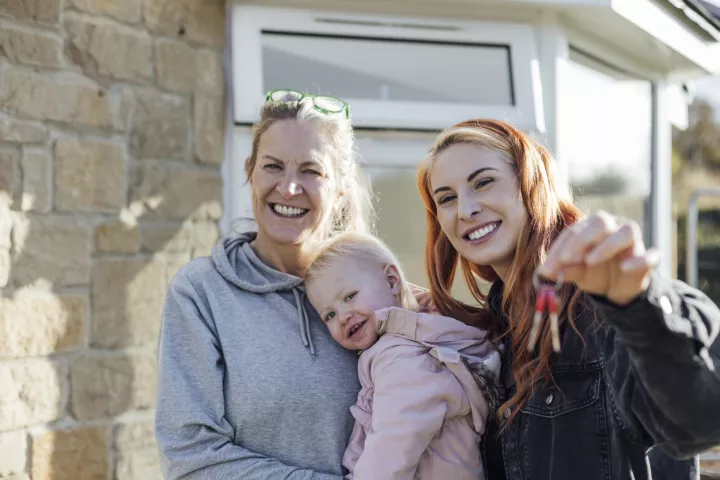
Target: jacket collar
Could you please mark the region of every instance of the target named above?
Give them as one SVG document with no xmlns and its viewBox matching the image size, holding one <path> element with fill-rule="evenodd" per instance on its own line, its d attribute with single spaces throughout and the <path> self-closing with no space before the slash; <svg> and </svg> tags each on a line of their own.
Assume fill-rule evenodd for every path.
<svg viewBox="0 0 720 480">
<path fill-rule="evenodd" d="M 502 311 L 502 301 L 504 289 L 504 284 L 499 278 L 493 282 L 488 293 L 487 298 L 487 303 L 488 305 L 498 317 L 500 317 L 504 319 L 504 315 Z"/>
</svg>

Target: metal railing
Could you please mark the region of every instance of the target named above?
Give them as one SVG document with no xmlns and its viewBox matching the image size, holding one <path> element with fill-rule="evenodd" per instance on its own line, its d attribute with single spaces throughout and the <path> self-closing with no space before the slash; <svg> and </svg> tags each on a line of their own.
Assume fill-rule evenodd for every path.
<svg viewBox="0 0 720 480">
<path fill-rule="evenodd" d="M 686 282 L 691 286 L 697 288 L 698 284 L 698 264 L 697 241 L 698 219 L 699 215 L 698 208 L 698 201 L 700 197 L 709 196 L 720 197 L 720 188 L 706 188 L 696 190 L 692 193 L 689 201 L 687 223 L 686 260 Z"/>
</svg>

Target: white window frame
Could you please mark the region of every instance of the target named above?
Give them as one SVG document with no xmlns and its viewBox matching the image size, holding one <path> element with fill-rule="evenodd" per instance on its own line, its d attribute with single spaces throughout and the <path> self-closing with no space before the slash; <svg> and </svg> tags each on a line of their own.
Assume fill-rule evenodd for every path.
<svg viewBox="0 0 720 480">
<path fill-rule="evenodd" d="M 439 129 L 468 118 L 489 117 L 505 120 L 521 128 L 538 132 L 545 131 L 539 62 L 537 54 L 534 28 L 531 24 L 491 22 L 459 22 L 384 16 L 352 15 L 329 12 L 263 7 L 235 4 L 232 10 L 231 26 L 233 78 L 233 119 L 236 124 L 251 124 L 256 121 L 264 99 L 262 71 L 262 43 L 261 36 L 263 31 L 350 36 L 500 45 L 509 47 L 512 88 L 515 106 L 481 105 L 463 105 L 455 103 L 425 102 L 387 102 L 348 98 L 352 111 L 353 123 L 356 128 Z"/>
</svg>

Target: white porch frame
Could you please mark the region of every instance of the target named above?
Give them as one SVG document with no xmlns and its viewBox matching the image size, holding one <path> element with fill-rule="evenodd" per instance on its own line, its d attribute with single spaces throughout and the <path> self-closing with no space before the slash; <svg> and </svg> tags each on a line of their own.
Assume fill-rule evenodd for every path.
<svg viewBox="0 0 720 480">
<path fill-rule="evenodd" d="M 536 51 L 533 25 L 517 23 L 441 21 L 403 17 L 343 14 L 332 12 L 263 7 L 235 4 L 232 8 L 232 44 L 243 46 L 232 50 L 233 70 L 243 72 L 242 83 L 234 79 L 233 116 L 235 123 L 250 124 L 255 121 L 264 100 L 262 65 L 261 35 L 264 30 L 322 35 L 350 36 L 411 40 L 501 45 L 509 47 L 512 88 L 515 104 L 511 106 L 483 105 L 460 105 L 456 103 L 426 102 L 385 102 L 345 98 L 352 106 L 353 121 L 356 127 L 432 130 L 440 129 L 464 119 L 481 116 L 503 119 L 522 128 L 541 132 L 545 130 L 539 63 Z"/>
</svg>

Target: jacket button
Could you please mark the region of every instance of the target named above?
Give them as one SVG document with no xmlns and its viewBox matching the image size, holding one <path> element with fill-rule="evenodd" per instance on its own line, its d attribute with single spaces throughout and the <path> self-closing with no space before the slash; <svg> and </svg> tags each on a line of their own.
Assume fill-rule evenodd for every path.
<svg viewBox="0 0 720 480">
<path fill-rule="evenodd" d="M 553 394 L 549 394 L 544 402 L 548 405 L 550 405 L 554 399 Z"/>
<path fill-rule="evenodd" d="M 509 419 L 512 413 L 511 410 L 511 408 L 506 408 L 503 414 L 505 419 Z"/>
</svg>

